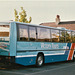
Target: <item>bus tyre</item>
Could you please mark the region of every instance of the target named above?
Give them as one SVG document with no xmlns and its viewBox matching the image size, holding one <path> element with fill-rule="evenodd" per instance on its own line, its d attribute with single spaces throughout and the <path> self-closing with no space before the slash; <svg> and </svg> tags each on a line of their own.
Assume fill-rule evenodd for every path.
<svg viewBox="0 0 75 75">
<path fill-rule="evenodd" d="M 37 57 L 36 61 L 36 65 L 37 67 L 41 67 L 44 63 L 44 58 L 42 54 L 39 54 Z"/>
</svg>

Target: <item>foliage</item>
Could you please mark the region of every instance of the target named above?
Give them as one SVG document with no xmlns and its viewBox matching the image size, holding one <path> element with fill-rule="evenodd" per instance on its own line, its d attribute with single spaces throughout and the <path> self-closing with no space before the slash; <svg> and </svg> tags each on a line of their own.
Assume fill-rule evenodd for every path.
<svg viewBox="0 0 75 75">
<path fill-rule="evenodd" d="M 27 17 L 26 11 L 22 8 L 24 7 L 21 7 L 21 13 L 20 11 L 19 16 L 17 11 L 18 10 L 14 9 L 15 19 L 15 21 L 21 22 L 30 23 L 32 20 L 32 18 L 30 17 L 28 22 Z"/>
</svg>

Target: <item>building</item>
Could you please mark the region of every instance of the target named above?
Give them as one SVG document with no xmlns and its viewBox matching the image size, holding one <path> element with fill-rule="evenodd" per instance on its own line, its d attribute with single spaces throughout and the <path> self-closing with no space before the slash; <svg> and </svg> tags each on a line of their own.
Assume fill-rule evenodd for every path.
<svg viewBox="0 0 75 75">
<path fill-rule="evenodd" d="M 43 23 L 39 24 L 41 25 L 53 27 L 61 27 L 72 30 L 75 30 L 75 21 L 60 21 L 60 17 L 61 16 L 57 15 L 55 21 L 55 22 Z"/>
</svg>

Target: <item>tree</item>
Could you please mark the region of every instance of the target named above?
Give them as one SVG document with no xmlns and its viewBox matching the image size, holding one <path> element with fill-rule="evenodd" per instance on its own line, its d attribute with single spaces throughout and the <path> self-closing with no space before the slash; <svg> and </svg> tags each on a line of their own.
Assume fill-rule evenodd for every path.
<svg viewBox="0 0 75 75">
<path fill-rule="evenodd" d="M 18 10 L 14 9 L 15 19 L 15 21 L 21 22 L 30 23 L 32 20 L 32 18 L 30 17 L 28 22 L 27 17 L 26 11 L 22 8 L 24 7 L 21 7 L 21 11 L 22 10 L 19 14 L 19 16 L 17 11 Z"/>
</svg>

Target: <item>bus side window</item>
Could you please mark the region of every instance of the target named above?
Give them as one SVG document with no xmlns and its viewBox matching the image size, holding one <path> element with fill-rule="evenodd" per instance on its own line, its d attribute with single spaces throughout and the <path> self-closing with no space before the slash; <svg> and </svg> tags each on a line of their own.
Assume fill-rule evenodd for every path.
<svg viewBox="0 0 75 75">
<path fill-rule="evenodd" d="M 72 32 L 72 40 L 75 44 L 75 32 Z"/>
<path fill-rule="evenodd" d="M 71 42 L 71 32 L 70 31 L 66 31 L 66 42 Z"/>
<path fill-rule="evenodd" d="M 38 41 L 40 41 L 49 42 L 50 40 L 50 29 L 42 28 L 37 28 L 37 35 L 38 33 L 37 38 L 38 36 Z"/>
<path fill-rule="evenodd" d="M 52 42 L 59 42 L 59 30 L 57 30 L 51 29 L 51 36 Z"/>
<path fill-rule="evenodd" d="M 19 27 L 18 31 L 18 35 L 17 38 L 18 36 L 18 41 L 28 41 L 28 26 L 22 25 L 18 25 L 18 29 Z"/>
<path fill-rule="evenodd" d="M 60 31 L 60 42 L 65 42 L 65 31 Z"/>
<path fill-rule="evenodd" d="M 36 39 L 36 28 L 34 27 L 29 27 L 29 40 L 31 41 L 35 41 Z"/>
</svg>

